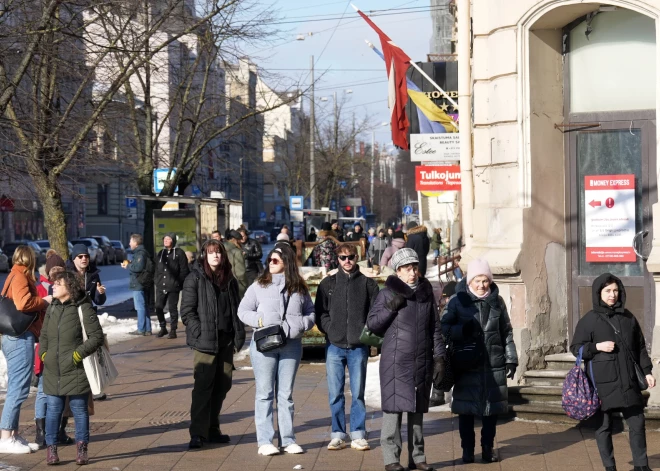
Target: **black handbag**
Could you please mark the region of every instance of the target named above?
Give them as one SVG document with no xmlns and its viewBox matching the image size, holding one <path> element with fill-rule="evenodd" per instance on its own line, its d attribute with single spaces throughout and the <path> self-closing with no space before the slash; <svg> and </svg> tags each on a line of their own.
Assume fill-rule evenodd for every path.
<svg viewBox="0 0 660 471">
<path fill-rule="evenodd" d="M 383 341 L 383 337 L 376 334 L 372 332 L 368 329 L 366 325 L 365 325 L 362 331 L 359 339 L 361 343 L 368 346 L 377 347 L 382 347 Z"/>
<path fill-rule="evenodd" d="M 624 348 L 628 355 L 634 366 L 635 379 L 641 392 L 648 389 L 648 381 L 646 380 L 646 376 L 632 354 L 632 353 L 623 339 L 619 330 L 606 318 L 603 315 L 602 317 L 613 329 L 616 335 L 618 335 Z"/>
<path fill-rule="evenodd" d="M 263 327 L 254 330 L 252 338 L 256 345 L 257 350 L 262 353 L 274 350 L 286 344 L 286 336 L 283 330 L 282 325 L 286 317 L 286 312 L 288 307 L 290 296 L 284 301 L 284 313 L 280 324 Z"/>
<path fill-rule="evenodd" d="M 25 333 L 38 317 L 39 313 L 25 313 L 17 309 L 14 301 L 5 295 L 8 291 L 13 277 L 8 284 L 4 294 L 0 295 L 0 334 L 15 337 L 17 337 Z"/>
</svg>

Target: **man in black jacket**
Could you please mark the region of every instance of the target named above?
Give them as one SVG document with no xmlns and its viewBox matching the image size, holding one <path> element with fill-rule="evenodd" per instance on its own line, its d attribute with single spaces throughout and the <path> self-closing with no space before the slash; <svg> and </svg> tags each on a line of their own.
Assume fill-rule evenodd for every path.
<svg viewBox="0 0 660 471">
<path fill-rule="evenodd" d="M 405 247 L 413 249 L 417 254 L 419 258 L 419 271 L 423 277 L 426 275 L 427 267 L 427 257 L 430 250 L 430 240 L 428 236 L 428 232 L 426 226 L 417 224 L 416 222 L 412 221 L 407 224 L 408 233 L 407 234 L 407 239 Z"/>
<path fill-rule="evenodd" d="M 249 238 L 249 232 L 243 228 L 238 230 L 242 236 L 242 248 L 245 258 L 246 275 L 248 287 L 254 282 L 263 269 L 262 261 L 263 255 L 262 248 L 259 242 L 253 238 Z"/>
<path fill-rule="evenodd" d="M 344 393 L 345 371 L 348 366 L 352 400 L 350 416 L 350 427 L 351 447 L 360 451 L 370 450 L 366 437 L 365 419 L 366 413 L 364 398 L 369 347 L 360 342 L 360 336 L 364 327 L 372 303 L 375 299 L 379 289 L 376 281 L 363 275 L 357 264 L 357 248 L 350 244 L 343 244 L 336 248 L 340 267 L 336 274 L 325 278 L 319 286 L 316 297 L 315 310 L 318 328 L 327 336 L 326 365 L 332 424 L 331 439 L 328 450 L 340 450 L 346 446 L 345 401 Z"/>
<path fill-rule="evenodd" d="M 90 257 L 88 249 L 84 244 L 76 244 L 71 253 L 71 260 L 67 261 L 66 266 L 67 270 L 72 272 L 78 275 L 87 295 L 92 302 L 94 306 L 103 305 L 106 301 L 106 291 L 100 280 L 100 272 L 94 263 L 90 262 Z"/>
<path fill-rule="evenodd" d="M 170 233 L 163 236 L 163 243 L 164 247 L 157 255 L 156 259 L 157 263 L 155 280 L 156 288 L 156 296 L 155 309 L 160 325 L 159 338 L 168 335 L 164 313 L 164 306 L 167 301 L 170 316 L 170 329 L 168 338 L 173 339 L 177 338 L 176 332 L 178 324 L 179 313 L 178 310 L 179 294 L 183 287 L 183 283 L 189 272 L 188 261 L 184 251 L 176 246 L 176 234 Z"/>
</svg>

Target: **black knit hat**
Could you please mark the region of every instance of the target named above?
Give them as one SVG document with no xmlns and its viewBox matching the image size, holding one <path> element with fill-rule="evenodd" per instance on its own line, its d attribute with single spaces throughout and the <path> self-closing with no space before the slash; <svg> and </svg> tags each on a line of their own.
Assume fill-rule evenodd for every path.
<svg viewBox="0 0 660 471">
<path fill-rule="evenodd" d="M 235 239 L 239 241 L 242 240 L 243 236 L 241 233 L 235 230 L 230 230 L 227 237 L 228 240 Z"/>
<path fill-rule="evenodd" d="M 76 244 L 75 246 L 74 244 L 71 254 L 71 260 L 75 259 L 78 255 L 89 255 L 89 251 L 87 246 L 83 244 Z"/>
<path fill-rule="evenodd" d="M 418 227 L 418 223 L 414 221 L 410 221 L 407 225 L 407 229 L 410 230 L 416 227 Z"/>
<path fill-rule="evenodd" d="M 328 222 L 324 222 L 323 224 L 322 222 L 321 230 L 326 231 L 331 231 L 332 229 L 332 224 Z"/>
<path fill-rule="evenodd" d="M 392 236 L 393 239 L 405 239 L 404 233 L 403 232 L 399 230 L 400 231 L 395 231 Z"/>
</svg>

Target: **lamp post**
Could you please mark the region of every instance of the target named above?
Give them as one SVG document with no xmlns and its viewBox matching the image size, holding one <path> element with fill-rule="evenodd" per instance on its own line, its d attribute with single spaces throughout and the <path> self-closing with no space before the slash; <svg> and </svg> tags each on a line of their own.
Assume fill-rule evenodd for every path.
<svg viewBox="0 0 660 471">
<path fill-rule="evenodd" d="M 375 132 L 376 131 L 372 130 L 371 155 L 371 170 L 370 193 L 370 209 L 373 214 L 374 194 L 374 187 L 375 165 L 376 160 L 375 153 Z M 384 122 L 379 125 L 382 126 L 386 126 L 390 124 L 388 122 Z"/>
</svg>

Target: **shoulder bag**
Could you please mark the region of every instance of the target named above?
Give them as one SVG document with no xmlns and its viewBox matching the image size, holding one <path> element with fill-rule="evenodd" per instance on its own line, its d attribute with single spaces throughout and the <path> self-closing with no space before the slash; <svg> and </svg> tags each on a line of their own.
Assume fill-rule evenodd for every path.
<svg viewBox="0 0 660 471">
<path fill-rule="evenodd" d="M 3 295 L 0 295 L 0 334 L 15 337 L 17 337 L 25 333 L 38 317 L 40 313 L 25 313 L 17 309 L 13 300 L 6 295 L 14 278 L 12 276 Z"/>
<path fill-rule="evenodd" d="M 104 344 L 92 354 L 83 359 L 83 366 L 93 394 L 98 395 L 102 393 L 107 387 L 114 383 L 118 376 L 118 372 L 111 358 L 109 351 L 104 342 Z M 88 338 L 84 325 L 82 308 L 80 305 L 78 308 L 79 317 L 82 329 L 83 341 L 86 342 Z"/>
<path fill-rule="evenodd" d="M 284 312 L 280 324 L 273 325 L 260 328 L 254 330 L 252 338 L 256 345 L 257 350 L 262 353 L 276 349 L 286 344 L 286 336 L 283 330 L 282 326 L 285 320 L 289 302 L 291 295 L 284 300 Z"/>
<path fill-rule="evenodd" d="M 641 368 L 635 359 L 631 351 L 628 347 L 622 336 L 620 331 L 605 317 L 601 316 L 612 328 L 621 341 L 623 347 L 634 366 L 635 379 L 640 390 L 641 391 L 648 389 L 648 381 L 646 380 L 646 376 Z"/>
</svg>

